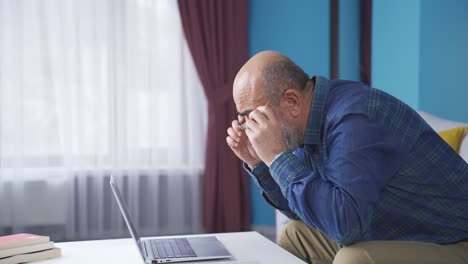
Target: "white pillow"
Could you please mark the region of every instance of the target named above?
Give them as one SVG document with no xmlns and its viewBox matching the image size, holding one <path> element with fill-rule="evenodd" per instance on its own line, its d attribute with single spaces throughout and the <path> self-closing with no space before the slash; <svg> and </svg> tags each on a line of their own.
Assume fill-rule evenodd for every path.
<svg viewBox="0 0 468 264">
<path fill-rule="evenodd" d="M 468 123 L 462 123 L 440 118 L 432 115 L 425 112 L 418 112 L 421 117 L 437 132 L 438 132 L 461 126 L 468 127 Z M 459 153 L 462 158 L 467 162 L 468 162 L 468 136 L 465 135 L 465 137 L 462 141 Z"/>
<path fill-rule="evenodd" d="M 461 144 L 460 150 L 459 153 L 462 158 L 467 162 L 468 162 L 468 137 L 466 134 L 465 137 Z"/>
</svg>

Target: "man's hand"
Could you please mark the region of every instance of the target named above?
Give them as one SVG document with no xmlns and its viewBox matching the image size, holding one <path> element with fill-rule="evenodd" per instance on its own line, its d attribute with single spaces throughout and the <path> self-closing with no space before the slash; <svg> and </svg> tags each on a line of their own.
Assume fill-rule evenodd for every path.
<svg viewBox="0 0 468 264">
<path fill-rule="evenodd" d="M 234 120 L 231 127 L 227 131 L 228 135 L 226 139 L 227 143 L 235 154 L 243 161 L 248 165 L 251 170 L 259 163 L 261 162 L 261 159 L 259 158 L 246 135 L 245 130 L 241 128 L 241 124 L 245 123 L 245 118 L 239 115 L 238 120 Z"/>
<path fill-rule="evenodd" d="M 268 106 L 260 106 L 249 114 L 249 119 L 246 123 L 246 133 L 255 151 L 263 162 L 269 167 L 274 158 L 279 154 L 287 150 L 284 137 L 283 136 L 282 127 L 280 122 L 272 108 Z"/>
</svg>

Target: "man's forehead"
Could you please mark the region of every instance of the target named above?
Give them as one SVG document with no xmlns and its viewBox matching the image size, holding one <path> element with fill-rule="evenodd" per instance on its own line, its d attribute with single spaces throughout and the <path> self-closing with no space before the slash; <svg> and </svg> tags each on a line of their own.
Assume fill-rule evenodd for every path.
<svg viewBox="0 0 468 264">
<path fill-rule="evenodd" d="M 234 85 L 233 97 L 236 105 L 236 109 L 238 113 L 242 113 L 255 107 L 263 101 L 264 94 L 262 87 L 263 82 L 260 78 L 261 72 L 257 69 L 243 69 L 236 78 Z"/>
<path fill-rule="evenodd" d="M 255 109 L 257 107 L 263 104 L 265 100 L 264 99 L 263 93 L 261 93 L 250 91 L 252 92 L 245 92 L 247 93 L 239 95 L 239 100 L 236 101 L 236 109 L 238 114 L 244 115 Z"/>
</svg>

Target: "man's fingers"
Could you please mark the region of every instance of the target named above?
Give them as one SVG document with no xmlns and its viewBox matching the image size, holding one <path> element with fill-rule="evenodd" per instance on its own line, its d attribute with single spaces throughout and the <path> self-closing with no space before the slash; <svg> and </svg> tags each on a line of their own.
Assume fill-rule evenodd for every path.
<svg viewBox="0 0 468 264">
<path fill-rule="evenodd" d="M 263 124 L 267 122 L 268 120 L 267 116 L 262 112 L 257 109 L 253 111 L 249 114 L 249 120 L 252 120 L 259 124 Z"/>
<path fill-rule="evenodd" d="M 239 143 L 241 139 L 239 135 L 236 133 L 232 127 L 231 127 L 229 128 L 228 128 L 227 132 L 230 137 L 235 141 L 238 143 Z"/>
<path fill-rule="evenodd" d="M 266 106 L 261 106 L 256 109 L 257 110 L 263 114 L 266 118 L 270 120 L 274 120 L 276 119 L 276 115 L 271 106 L 265 105 Z"/>
<path fill-rule="evenodd" d="M 246 134 L 249 139 L 249 142 L 250 140 L 254 135 L 255 134 L 253 130 L 248 127 L 247 127 L 246 131 L 245 129 Z"/>
<path fill-rule="evenodd" d="M 251 119 L 250 118 L 247 122 L 246 120 L 245 127 L 246 129 L 245 130 L 246 134 L 249 130 L 254 133 L 255 133 L 256 129 L 257 131 L 259 127 L 259 125 L 255 120 Z"/>
<path fill-rule="evenodd" d="M 238 143 L 233 140 L 230 136 L 227 136 L 226 139 L 227 144 L 232 148 L 236 148 L 240 145 Z"/>
<path fill-rule="evenodd" d="M 242 136 L 244 132 L 239 121 L 238 120 L 234 120 L 232 123 L 232 127 L 238 136 L 240 137 Z"/>
</svg>

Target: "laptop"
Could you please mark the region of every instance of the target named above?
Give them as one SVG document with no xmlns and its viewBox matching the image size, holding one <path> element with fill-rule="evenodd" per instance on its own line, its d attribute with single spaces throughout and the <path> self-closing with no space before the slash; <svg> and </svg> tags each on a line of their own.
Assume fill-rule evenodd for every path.
<svg viewBox="0 0 468 264">
<path fill-rule="evenodd" d="M 193 261 L 217 259 L 223 259 L 233 257 L 215 236 L 197 237 L 182 237 L 166 239 L 156 239 L 140 238 L 139 234 L 135 227 L 127 209 L 127 207 L 117 186 L 113 175 L 111 174 L 110 185 L 131 235 L 136 244 L 139 251 L 145 263 L 165 263 L 178 262 Z"/>
</svg>

